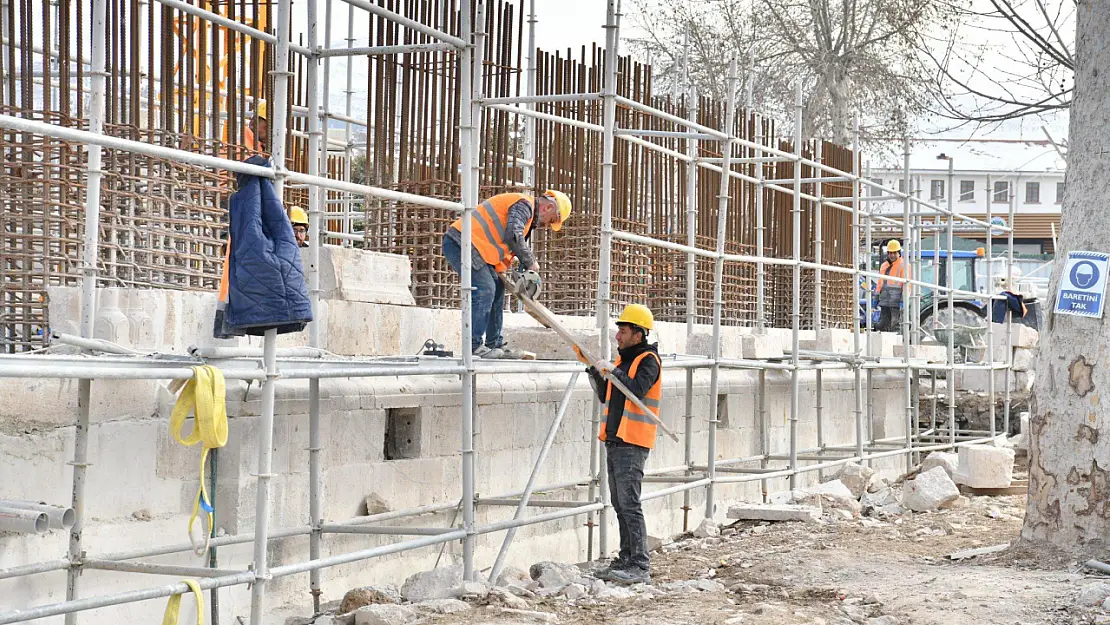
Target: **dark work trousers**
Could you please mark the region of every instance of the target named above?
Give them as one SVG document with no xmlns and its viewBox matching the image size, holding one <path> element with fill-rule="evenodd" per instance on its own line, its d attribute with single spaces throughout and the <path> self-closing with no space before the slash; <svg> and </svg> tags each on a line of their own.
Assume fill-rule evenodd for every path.
<svg viewBox="0 0 1110 625">
<path fill-rule="evenodd" d="M 646 448 L 620 442 L 605 442 L 609 489 L 611 501 L 617 517 L 620 536 L 620 549 L 618 559 L 627 567 L 635 567 L 645 571 L 650 571 L 650 560 L 648 554 L 646 524 L 640 501 L 644 469 L 650 450 Z"/>
<path fill-rule="evenodd" d="M 901 332 L 902 316 L 900 307 L 880 306 L 880 317 L 875 329 L 879 331 L 890 332 Z"/>
</svg>

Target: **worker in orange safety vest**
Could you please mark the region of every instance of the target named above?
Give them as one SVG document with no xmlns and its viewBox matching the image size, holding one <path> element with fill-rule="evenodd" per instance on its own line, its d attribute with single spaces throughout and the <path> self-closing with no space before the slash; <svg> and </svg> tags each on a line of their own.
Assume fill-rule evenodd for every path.
<svg viewBox="0 0 1110 625">
<path fill-rule="evenodd" d="M 896 240 L 892 239 L 886 244 L 887 258 L 880 267 L 880 272 L 885 277 L 880 279 L 877 284 L 878 303 L 880 308 L 880 318 L 876 328 L 880 331 L 897 331 L 902 321 L 903 290 L 909 286 L 905 283 L 886 279 L 890 277 L 907 279 L 910 274 L 906 262 L 901 254 L 901 244 Z"/>
</svg>

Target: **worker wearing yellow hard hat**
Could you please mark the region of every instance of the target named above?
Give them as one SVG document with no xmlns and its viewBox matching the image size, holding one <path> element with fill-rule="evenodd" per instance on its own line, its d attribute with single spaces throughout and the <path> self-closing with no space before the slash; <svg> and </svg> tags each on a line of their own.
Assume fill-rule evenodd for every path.
<svg viewBox="0 0 1110 625">
<path fill-rule="evenodd" d="M 499 275 L 509 270 L 515 257 L 524 271 L 522 285 L 528 292 L 537 293 L 541 281 L 538 263 L 530 243 L 533 231 L 545 227 L 558 233 L 572 212 L 572 203 L 564 192 L 549 190 L 538 196 L 521 193 L 507 193 L 496 195 L 480 203 L 471 216 L 472 246 L 472 325 L 470 347 L 473 355 L 486 359 L 523 357 L 523 353 L 505 345 L 502 335 L 504 287 Z M 448 263 L 461 277 L 462 267 L 462 217 L 450 224 L 443 238 L 442 250 Z"/>
<path fill-rule="evenodd" d="M 654 326 L 653 314 L 645 305 L 629 304 L 617 320 L 618 330 L 615 337 L 618 347 L 618 355 L 614 364 L 601 360 L 586 369 L 599 400 L 603 403 L 605 417 L 597 436 L 605 445 L 610 497 L 617 517 L 620 536 L 620 552 L 608 567 L 597 574 L 601 579 L 623 584 L 650 583 L 650 558 L 648 554 L 646 525 L 640 499 L 645 463 L 656 439 L 657 426 L 651 417 L 658 419 L 662 397 L 661 362 L 656 344 L 648 344 L 648 336 Z M 647 415 L 606 377 L 615 378 L 642 402 L 653 415 Z M 585 362 L 584 354 L 575 346 L 579 360 Z"/>
<path fill-rule="evenodd" d="M 298 246 L 303 248 L 308 246 L 307 239 L 309 224 L 309 220 L 306 212 L 302 207 L 294 206 L 289 209 L 289 217 Z"/>
<path fill-rule="evenodd" d="M 244 129 L 244 141 L 246 145 L 250 150 L 258 152 L 263 152 L 267 150 L 269 146 L 269 124 L 267 102 L 264 100 L 259 100 L 256 105 L 253 117 L 248 121 L 247 125 Z"/>
<path fill-rule="evenodd" d="M 876 328 L 880 331 L 897 331 L 901 323 L 903 296 L 904 289 L 908 287 L 907 283 L 887 279 L 887 277 L 900 278 L 908 278 L 910 274 L 906 263 L 901 254 L 902 247 L 899 241 L 891 238 L 884 247 L 887 253 L 887 257 L 880 267 L 880 272 L 885 277 L 879 279 L 877 284 L 878 302 L 880 309 L 880 317 Z"/>
</svg>

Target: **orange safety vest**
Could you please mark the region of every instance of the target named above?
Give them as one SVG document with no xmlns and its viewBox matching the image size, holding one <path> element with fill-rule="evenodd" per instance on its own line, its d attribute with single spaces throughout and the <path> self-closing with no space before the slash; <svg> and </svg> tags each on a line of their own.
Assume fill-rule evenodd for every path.
<svg viewBox="0 0 1110 625">
<path fill-rule="evenodd" d="M 889 261 L 884 261 L 880 268 L 880 273 L 887 276 L 899 278 L 907 278 L 906 264 L 903 257 L 899 256 L 892 265 Z M 884 279 L 880 279 L 878 283 L 878 292 L 881 292 L 885 284 L 889 282 L 892 286 L 907 287 L 907 283 L 888 281 Z"/>
<path fill-rule="evenodd" d="M 616 435 L 625 442 L 650 449 L 654 447 L 657 429 L 657 425 L 630 400 L 626 397 L 623 415 Z M 642 400 L 643 404 L 658 418 L 662 394 L 662 373 L 660 360 L 660 375 Z M 601 441 L 606 441 L 606 424 L 609 412 L 609 402 L 612 396 L 613 386 L 610 381 L 607 386 L 604 414 L 598 437 Z M 629 371 L 629 377 L 635 378 L 640 362 L 649 355 L 659 360 L 659 355 L 650 351 L 646 351 L 634 359 Z M 618 367 L 621 362 L 619 355 L 615 363 Z"/>
<path fill-rule="evenodd" d="M 533 216 L 529 218 L 525 225 L 524 233 L 526 237 L 531 231 L 534 219 L 534 199 L 530 196 L 519 193 L 504 193 L 492 197 L 481 203 L 472 215 L 472 244 L 486 263 L 492 266 L 500 273 L 507 270 L 515 256 L 505 241 L 510 207 L 520 200 L 526 200 L 533 208 Z M 462 217 L 452 223 L 451 227 L 461 232 L 462 228 Z"/>
</svg>

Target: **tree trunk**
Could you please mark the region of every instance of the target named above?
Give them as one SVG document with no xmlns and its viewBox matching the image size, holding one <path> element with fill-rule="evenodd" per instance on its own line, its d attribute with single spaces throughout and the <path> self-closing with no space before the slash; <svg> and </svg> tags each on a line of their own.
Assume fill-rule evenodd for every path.
<svg viewBox="0 0 1110 625">
<path fill-rule="evenodd" d="M 1110 391 L 1110 330 L 1109 313 L 1101 319 L 1049 314 L 1040 341 L 1030 428 L 1030 490 L 1022 536 L 1025 541 L 1046 543 L 1100 557 L 1104 556 L 1110 529 L 1110 396 L 1106 407 L 1101 404 L 1101 393 Z M 1058 258 L 1051 282 L 1051 295 L 1045 306 L 1053 306 L 1067 251 L 1110 252 L 1110 186 L 1107 182 L 1110 161 L 1107 157 L 1110 140 L 1110 48 L 1104 44 L 1110 35 L 1110 0 L 1080 0 L 1077 10 L 1077 66 L 1075 98 L 1070 113 L 1070 141 Z"/>
</svg>

